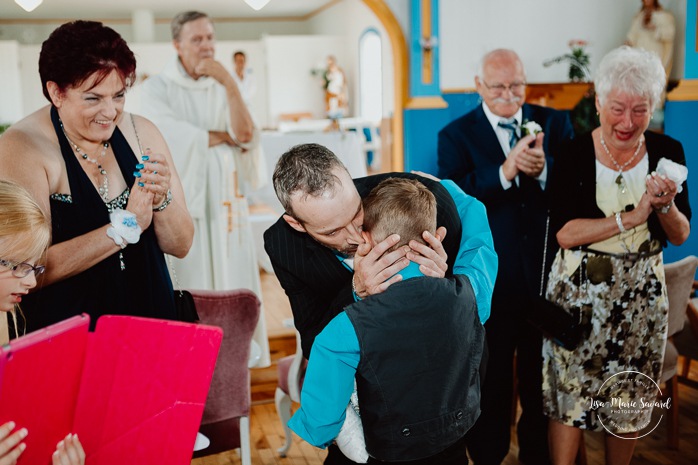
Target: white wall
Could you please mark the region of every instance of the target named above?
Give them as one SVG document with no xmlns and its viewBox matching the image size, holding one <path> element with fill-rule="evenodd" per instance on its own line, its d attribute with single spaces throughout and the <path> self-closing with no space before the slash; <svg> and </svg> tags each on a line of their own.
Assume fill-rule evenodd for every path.
<svg viewBox="0 0 698 465">
<path fill-rule="evenodd" d="M 216 32 L 216 36 L 219 41 L 238 40 L 257 40 L 264 34 L 288 35 L 295 34 L 308 34 L 308 22 L 302 20 L 286 21 L 254 21 L 250 22 L 238 21 L 223 21 L 214 19 L 214 24 Z M 31 24 L 0 24 L 0 40 L 15 40 L 22 44 L 40 44 L 63 22 Z M 128 42 L 132 42 L 134 38 L 132 25 L 128 22 L 106 20 L 104 24 L 116 30 Z M 168 22 L 164 23 L 159 22 L 154 25 L 154 42 L 166 42 L 171 40 L 170 26 Z M 226 0 L 230 1 L 243 1 L 241 0 Z"/>
<path fill-rule="evenodd" d="M 269 109 L 269 116 L 273 123 L 277 121 L 281 113 L 311 112 L 315 118 L 323 118 L 325 113 L 324 92 L 321 79 L 311 75 L 311 70 L 319 65 L 323 65 L 328 55 L 335 55 L 340 64 L 349 62 L 350 57 L 347 42 L 342 36 L 328 36 L 315 35 L 311 36 L 270 36 L 263 38 L 267 56 L 267 82 Z"/>
<path fill-rule="evenodd" d="M 380 21 L 366 5 L 362 0 L 344 0 L 332 8 L 326 10 L 309 21 L 311 34 L 326 34 L 341 35 L 345 37 L 349 58 L 347 62 L 338 62 L 345 71 L 349 86 L 350 116 L 358 115 L 359 89 L 359 41 L 361 36 L 367 29 L 372 28 L 379 32 L 381 39 L 383 82 L 383 97 L 382 104 L 384 116 L 391 116 L 394 106 L 394 76 L 393 53 L 388 34 Z"/>
<path fill-rule="evenodd" d="M 41 45 L 20 45 L 19 50 L 20 66 L 19 71 L 21 82 L 21 91 L 22 107 L 23 111 L 21 117 L 25 116 L 35 111 L 49 103 L 42 93 L 41 81 L 38 70 L 38 62 Z"/>
<path fill-rule="evenodd" d="M 17 71 L 19 66 L 19 46 L 17 42 L 13 41 L 0 41 L 0 57 L 2 57 L 2 63 L 0 66 L 0 124 L 11 123 L 22 117 L 23 112 L 20 77 Z"/>
<path fill-rule="evenodd" d="M 400 25 L 406 38 L 409 38 L 410 22 L 410 0 L 384 0 Z M 440 0 L 441 4 L 444 0 Z M 489 0 L 481 0 L 485 2 Z"/>
<path fill-rule="evenodd" d="M 441 88 L 445 89 L 474 87 L 474 78 L 481 55 L 490 50 L 501 47 L 515 49 L 526 66 L 528 82 L 546 82 L 567 81 L 568 66 L 563 63 L 546 68 L 542 64 L 545 60 L 569 52 L 568 41 L 572 39 L 583 39 L 589 42 L 587 49 L 590 55 L 592 74 L 601 59 L 607 52 L 623 43 L 633 15 L 641 8 L 640 0 L 488 0 L 440 0 L 440 40 Z M 663 0 L 662 4 L 673 13 L 677 21 L 677 32 L 673 76 L 681 76 L 683 72 L 684 32 L 686 0 Z"/>
</svg>

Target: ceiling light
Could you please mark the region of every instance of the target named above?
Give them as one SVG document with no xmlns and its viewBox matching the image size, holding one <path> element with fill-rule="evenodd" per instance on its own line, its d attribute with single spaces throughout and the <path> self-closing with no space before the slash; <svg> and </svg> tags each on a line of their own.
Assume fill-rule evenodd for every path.
<svg viewBox="0 0 698 465">
<path fill-rule="evenodd" d="M 245 0 L 245 4 L 246 3 L 252 8 L 257 11 L 263 8 L 270 0 Z"/>
<path fill-rule="evenodd" d="M 15 2 L 25 10 L 28 12 L 32 11 L 41 4 L 43 0 L 15 0 Z"/>
</svg>

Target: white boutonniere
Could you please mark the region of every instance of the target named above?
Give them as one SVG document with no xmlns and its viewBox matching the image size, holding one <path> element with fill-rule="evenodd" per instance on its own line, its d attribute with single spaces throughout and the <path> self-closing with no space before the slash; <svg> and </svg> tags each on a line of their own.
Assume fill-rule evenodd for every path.
<svg viewBox="0 0 698 465">
<path fill-rule="evenodd" d="M 534 121 L 530 121 L 524 120 L 521 127 L 522 136 L 531 135 L 536 135 L 541 132 L 542 132 L 542 128 L 539 124 Z"/>
</svg>

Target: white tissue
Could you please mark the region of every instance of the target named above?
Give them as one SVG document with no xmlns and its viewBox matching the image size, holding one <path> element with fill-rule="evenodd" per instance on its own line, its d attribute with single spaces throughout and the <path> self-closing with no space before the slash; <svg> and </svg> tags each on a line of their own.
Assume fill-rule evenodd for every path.
<svg viewBox="0 0 698 465">
<path fill-rule="evenodd" d="M 358 400 L 356 389 L 352 395 L 350 402 L 347 406 L 345 420 L 335 441 L 342 453 L 351 460 L 358 463 L 367 463 L 369 456 L 365 446 L 365 442 L 362 423 L 359 413 Z"/>
<path fill-rule="evenodd" d="M 682 184 L 686 181 L 688 173 L 687 167 L 672 161 L 666 158 L 661 158 L 657 165 L 656 172 L 661 175 L 665 176 L 677 184 L 677 193 L 681 193 L 683 189 Z"/>
</svg>

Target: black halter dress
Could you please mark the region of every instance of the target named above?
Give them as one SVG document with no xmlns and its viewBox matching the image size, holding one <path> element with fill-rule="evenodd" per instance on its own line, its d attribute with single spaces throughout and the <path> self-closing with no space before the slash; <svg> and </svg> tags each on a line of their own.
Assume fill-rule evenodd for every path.
<svg viewBox="0 0 698 465">
<path fill-rule="evenodd" d="M 119 314 L 167 319 L 175 319 L 173 290 L 164 255 L 158 245 L 153 224 L 142 233 L 138 243 L 130 245 L 123 249 L 121 255 L 117 252 L 90 268 L 74 276 L 39 289 L 23 299 L 22 308 L 26 318 L 27 331 L 32 331 L 81 313 L 90 314 L 92 329 L 100 315 Z M 70 187 L 70 194 L 56 193 L 51 195 L 50 203 L 52 222 L 52 243 L 57 244 L 87 233 L 110 223 L 109 214 L 114 208 L 125 208 L 129 192 L 128 188 L 115 199 L 105 203 L 81 166 L 62 130 L 56 109 L 51 107 L 51 117 L 65 163 Z M 139 162 L 120 130 L 116 127 L 110 142 L 121 172 L 128 186 L 133 186 L 135 165 Z"/>
</svg>

